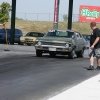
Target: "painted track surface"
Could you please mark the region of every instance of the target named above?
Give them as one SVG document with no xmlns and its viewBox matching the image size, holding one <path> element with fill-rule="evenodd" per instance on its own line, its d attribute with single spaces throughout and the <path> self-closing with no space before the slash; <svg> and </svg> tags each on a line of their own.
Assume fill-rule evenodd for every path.
<svg viewBox="0 0 100 100">
<path fill-rule="evenodd" d="M 35 52 L 33 49 L 34 53 L 30 51 L 33 47 L 29 47 L 28 48 L 30 52 L 31 53 L 24 53 L 28 51 L 26 50 L 24 50 L 26 47 L 27 49 L 26 45 L 24 48 L 22 54 L 21 52 L 18 45 L 17 50 L 13 49 L 16 47 L 11 47 L 13 48 L 10 53 L 6 55 L 5 55 L 5 51 L 2 55 L 0 59 L 0 96 L 1 100 L 46 100 L 59 93 L 69 89 L 74 86 L 100 73 L 98 72 L 100 71 L 87 71 L 86 68 L 87 66 L 88 68 L 89 60 L 88 58 L 81 58 L 69 59 L 66 57 L 62 56 L 58 56 L 55 58 L 51 58 L 47 55 L 45 55 L 42 57 L 37 57 L 35 56 Z M 3 49 L 2 49 L 0 53 L 0 55 L 2 51 L 3 53 Z M 4 58 L 3 55 L 4 54 L 5 56 Z M 21 47 L 20 47 L 21 49 L 23 48 Z"/>
</svg>

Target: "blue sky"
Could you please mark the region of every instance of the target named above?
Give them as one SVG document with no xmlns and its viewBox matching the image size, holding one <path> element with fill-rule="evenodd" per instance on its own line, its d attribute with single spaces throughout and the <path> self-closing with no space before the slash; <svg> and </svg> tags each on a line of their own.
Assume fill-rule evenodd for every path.
<svg viewBox="0 0 100 100">
<path fill-rule="evenodd" d="M 53 13 L 54 11 L 54 0 L 15 0 L 17 1 L 16 4 L 16 14 L 19 18 L 19 16 L 23 16 L 24 18 L 26 17 L 25 12 L 27 15 L 27 19 L 29 16 L 33 16 L 28 14 L 29 13 L 40 13 L 38 14 L 42 13 Z M 73 6 L 73 14 L 79 14 L 79 6 L 82 5 L 87 5 L 96 6 L 100 6 L 100 0 L 72 0 L 74 1 Z M 69 0 L 60 0 L 60 6 L 59 13 L 62 14 L 68 14 L 68 6 Z M 0 4 L 3 2 L 7 2 L 11 4 L 12 0 L 0 0 Z M 37 14 L 35 15 L 34 16 L 37 17 Z M 50 17 L 49 16 L 47 14 L 46 16 Z M 52 16 L 54 15 L 51 15 L 50 18 Z M 42 15 L 44 16 L 46 15 L 44 15 Z"/>
</svg>

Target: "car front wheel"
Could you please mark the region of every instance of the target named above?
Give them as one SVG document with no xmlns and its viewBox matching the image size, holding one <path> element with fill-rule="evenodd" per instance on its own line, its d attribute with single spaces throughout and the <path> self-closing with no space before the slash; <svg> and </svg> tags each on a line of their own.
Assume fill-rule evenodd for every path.
<svg viewBox="0 0 100 100">
<path fill-rule="evenodd" d="M 84 54 L 84 50 L 82 50 L 77 53 L 77 57 L 83 57 Z"/>
<path fill-rule="evenodd" d="M 26 45 L 31 46 L 31 44 L 28 44 Z"/>
<path fill-rule="evenodd" d="M 71 54 L 70 52 L 68 56 L 70 59 L 74 59 L 75 57 L 75 51 L 73 51 L 75 50 L 71 51 Z"/>
<path fill-rule="evenodd" d="M 36 50 L 36 55 L 37 57 L 41 57 L 42 55 L 42 51 L 40 50 Z"/>
</svg>

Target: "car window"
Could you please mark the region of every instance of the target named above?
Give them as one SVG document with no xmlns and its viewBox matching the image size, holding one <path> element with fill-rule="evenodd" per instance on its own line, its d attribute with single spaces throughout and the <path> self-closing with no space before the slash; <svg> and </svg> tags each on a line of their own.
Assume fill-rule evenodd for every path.
<svg viewBox="0 0 100 100">
<path fill-rule="evenodd" d="M 5 30 L 4 29 L 0 29 L 0 33 L 5 33 Z"/>
<path fill-rule="evenodd" d="M 15 34 L 18 34 L 23 35 L 21 30 L 17 29 L 15 29 Z"/>
<path fill-rule="evenodd" d="M 38 33 L 30 32 L 25 35 L 28 36 L 38 37 Z"/>
<path fill-rule="evenodd" d="M 79 33 L 80 38 L 82 38 L 82 35 Z"/>
<path fill-rule="evenodd" d="M 30 36 L 37 37 L 38 37 L 38 33 L 30 33 Z"/>
<path fill-rule="evenodd" d="M 6 33 L 5 30 L 6 29 L 4 29 L 0 29 L 0 33 Z M 9 29 L 7 29 L 6 28 L 7 32 L 7 33 L 11 33 L 11 30 Z"/>
<path fill-rule="evenodd" d="M 68 32 L 64 31 L 51 31 L 49 32 L 44 36 L 49 37 L 62 37 L 67 38 L 65 37 L 70 38 L 71 38 L 74 33 L 75 32 L 71 32 L 67 31 Z"/>
<path fill-rule="evenodd" d="M 24 36 L 30 36 L 30 33 L 28 33 Z"/>
<path fill-rule="evenodd" d="M 11 29 L 7 29 L 7 33 L 11 33 Z"/>
<path fill-rule="evenodd" d="M 77 38 L 80 38 L 80 34 L 76 32 L 77 33 L 75 33 Z"/>
<path fill-rule="evenodd" d="M 83 34 L 83 38 L 86 40 L 90 40 L 90 35 L 86 35 L 88 34 L 84 35 Z"/>
<path fill-rule="evenodd" d="M 43 37 L 45 35 L 41 33 L 38 34 L 39 37 Z"/>
<path fill-rule="evenodd" d="M 16 28 L 15 30 L 15 34 L 19 34 L 19 32 Z"/>
</svg>

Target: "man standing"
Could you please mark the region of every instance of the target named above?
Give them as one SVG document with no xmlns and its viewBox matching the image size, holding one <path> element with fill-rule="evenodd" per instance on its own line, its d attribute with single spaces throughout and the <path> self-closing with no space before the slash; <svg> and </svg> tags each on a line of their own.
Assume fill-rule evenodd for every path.
<svg viewBox="0 0 100 100">
<path fill-rule="evenodd" d="M 90 48 L 91 50 L 89 55 L 90 59 L 90 64 L 89 69 L 94 69 L 94 56 L 96 56 L 97 62 L 97 68 L 96 69 L 100 70 L 100 30 L 96 27 L 96 23 L 95 22 L 91 22 L 90 25 L 90 26 L 93 31 L 90 37 Z"/>
</svg>

